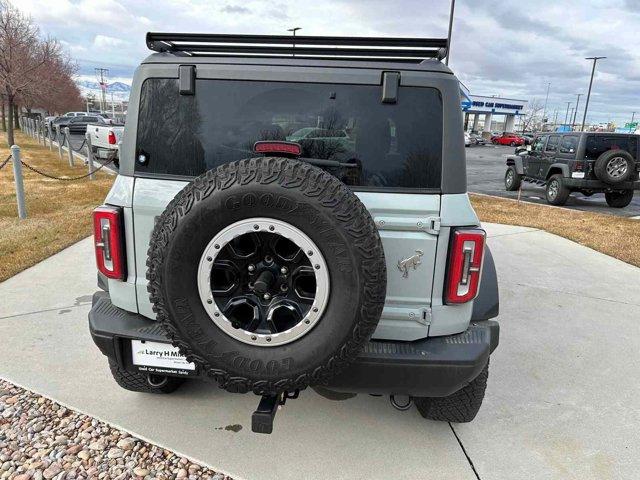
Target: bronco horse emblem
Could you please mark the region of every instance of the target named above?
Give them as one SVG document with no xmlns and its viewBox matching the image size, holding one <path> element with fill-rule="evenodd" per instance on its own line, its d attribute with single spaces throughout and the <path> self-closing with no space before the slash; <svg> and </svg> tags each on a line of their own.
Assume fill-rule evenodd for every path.
<svg viewBox="0 0 640 480">
<path fill-rule="evenodd" d="M 409 268 L 417 269 L 417 266 L 421 264 L 421 258 L 424 254 L 422 250 L 416 250 L 416 254 L 410 257 L 403 260 L 398 261 L 397 266 L 398 270 L 399 270 L 403 273 L 402 277 L 407 278 L 409 274 Z"/>
</svg>

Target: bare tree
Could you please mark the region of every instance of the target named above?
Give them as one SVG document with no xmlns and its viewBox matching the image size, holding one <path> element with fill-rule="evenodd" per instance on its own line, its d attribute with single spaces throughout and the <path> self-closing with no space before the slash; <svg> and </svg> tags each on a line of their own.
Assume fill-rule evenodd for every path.
<svg viewBox="0 0 640 480">
<path fill-rule="evenodd" d="M 21 104 L 27 108 L 40 107 L 51 113 L 61 113 L 68 110 L 77 110 L 81 108 L 83 101 L 79 89 L 71 77 L 77 72 L 77 66 L 62 50 L 56 40 L 48 39 L 52 46 L 52 57 L 40 69 L 41 78 L 47 81 L 34 82 L 31 87 L 21 96 Z"/>
<path fill-rule="evenodd" d="M 535 99 L 530 103 L 529 103 L 523 115 L 521 124 L 523 133 L 528 130 L 536 129 L 543 120 L 541 114 L 544 108 L 540 101 Z"/>
<path fill-rule="evenodd" d="M 0 0 L 0 86 L 7 103 L 7 144 L 12 145 L 14 141 L 16 103 L 18 99 L 27 99 L 33 97 L 35 85 L 46 81 L 46 70 L 60 53 L 60 47 L 57 41 L 48 38 L 43 40 L 40 37 L 40 30 L 33 22 L 31 18 L 22 13 L 7 0 Z"/>
</svg>

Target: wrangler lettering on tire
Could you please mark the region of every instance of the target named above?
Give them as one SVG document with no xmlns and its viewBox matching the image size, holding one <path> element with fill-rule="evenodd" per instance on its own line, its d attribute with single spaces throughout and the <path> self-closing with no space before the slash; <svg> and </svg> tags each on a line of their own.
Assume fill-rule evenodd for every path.
<svg viewBox="0 0 640 480">
<path fill-rule="evenodd" d="M 336 178 L 320 169 L 299 161 L 276 157 L 263 157 L 234 162 L 205 173 L 186 186 L 167 207 L 157 221 L 150 243 L 147 266 L 148 291 L 157 316 L 172 341 L 188 359 L 198 364 L 226 390 L 242 392 L 251 391 L 261 395 L 290 391 L 325 382 L 355 359 L 376 328 L 386 296 L 386 270 L 382 244 L 371 216 L 356 196 Z"/>
</svg>

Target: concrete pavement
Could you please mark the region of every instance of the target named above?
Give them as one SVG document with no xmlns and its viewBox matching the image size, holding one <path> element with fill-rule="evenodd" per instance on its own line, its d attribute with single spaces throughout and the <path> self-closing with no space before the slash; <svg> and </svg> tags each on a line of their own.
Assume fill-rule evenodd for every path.
<svg viewBox="0 0 640 480">
<path fill-rule="evenodd" d="M 227 394 L 210 385 L 193 382 L 169 397 L 137 394 L 119 389 L 109 375 L 105 359 L 92 344 L 85 319 L 96 283 L 91 242 L 86 240 L 0 284 L 0 376 L 117 425 L 137 435 L 204 462 L 239 479 L 338 478 L 360 479 L 397 478 L 478 479 L 449 425 L 423 420 L 414 409 L 397 413 L 384 398 L 364 396 L 342 402 L 329 402 L 307 390 L 277 415 L 274 435 L 267 436 L 250 433 L 250 414 L 258 403 L 255 396 Z M 487 398 L 474 423 L 453 426 L 480 479 L 540 479 L 634 478 L 640 465 L 640 440 L 636 432 L 640 421 L 640 386 L 637 381 L 640 364 L 640 269 L 549 234 L 527 228 L 487 225 L 501 286 L 501 344 L 492 357 Z M 224 427 L 242 425 L 239 432 Z"/>
</svg>

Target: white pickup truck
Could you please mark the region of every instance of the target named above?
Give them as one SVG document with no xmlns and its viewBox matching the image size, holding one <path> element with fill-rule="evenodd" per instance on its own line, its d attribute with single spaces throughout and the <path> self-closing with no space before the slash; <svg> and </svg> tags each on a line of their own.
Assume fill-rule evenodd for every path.
<svg viewBox="0 0 640 480">
<path fill-rule="evenodd" d="M 93 154 L 100 159 L 105 159 L 110 158 L 115 149 L 116 152 L 116 166 L 119 160 L 117 156 L 118 145 L 122 138 L 124 130 L 124 125 L 107 125 L 89 124 L 86 131 L 90 133 Z"/>
</svg>

